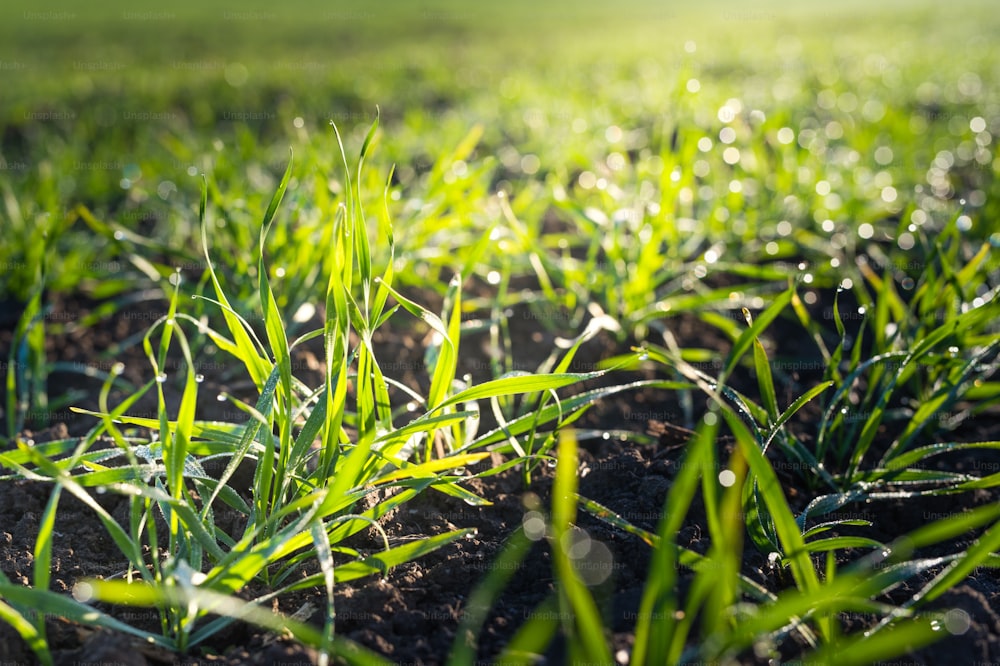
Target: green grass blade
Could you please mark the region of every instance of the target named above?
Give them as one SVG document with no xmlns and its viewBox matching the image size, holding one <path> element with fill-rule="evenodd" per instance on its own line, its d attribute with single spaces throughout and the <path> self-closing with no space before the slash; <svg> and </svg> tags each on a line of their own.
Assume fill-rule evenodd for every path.
<svg viewBox="0 0 1000 666">
<path fill-rule="evenodd" d="M 459 403 L 486 398 L 550 390 L 564 387 L 576 383 L 596 378 L 606 374 L 602 371 L 585 373 L 572 373 L 541 375 L 519 375 L 500 378 L 488 381 L 456 393 L 439 404 L 435 409 L 439 409 Z"/>
<path fill-rule="evenodd" d="M 740 360 L 756 338 L 778 317 L 791 301 L 794 289 L 790 288 L 774 299 L 768 308 L 757 317 L 753 324 L 746 329 L 736 341 L 724 365 L 724 369 L 717 382 L 720 386 L 725 384 L 725 380 L 732 372 Z"/>
<path fill-rule="evenodd" d="M 930 617 L 919 617 L 894 623 L 891 629 L 878 632 L 870 636 L 866 634 L 858 637 L 849 637 L 831 644 L 816 652 L 805 656 L 802 663 L 812 665 L 834 664 L 848 666 L 863 666 L 895 659 L 901 656 L 912 654 L 921 648 L 944 638 L 940 629 L 940 620 Z"/>
<path fill-rule="evenodd" d="M 576 514 L 576 490 L 578 469 L 576 440 L 568 429 L 560 433 L 557 469 L 553 488 L 552 531 L 551 541 L 556 578 L 560 585 L 560 597 L 565 605 L 565 619 L 563 623 L 571 653 L 590 663 L 608 664 L 612 661 L 600 615 L 593 598 L 575 571 L 572 559 L 566 549 Z"/>
<path fill-rule="evenodd" d="M 714 445 L 717 428 L 717 418 L 702 420 L 687 448 L 680 470 L 669 491 L 657 531 L 660 546 L 657 557 L 653 558 L 645 586 L 635 627 L 635 645 L 631 661 L 639 666 L 650 666 L 668 663 L 668 654 L 677 626 L 675 615 L 679 604 L 676 586 L 678 554 L 675 540 L 694 498 L 701 472 L 701 466 L 692 463 L 701 455 L 699 449 Z"/>
<path fill-rule="evenodd" d="M 74 479 L 47 459 L 33 451 L 29 446 L 18 443 L 22 451 L 29 452 L 29 456 L 42 473 L 61 485 L 79 500 L 96 512 L 99 518 L 122 553 L 128 557 L 131 563 L 138 567 L 143 567 L 143 560 L 141 549 L 137 543 L 133 542 L 125 531 L 100 504 L 95 501 Z"/>
<path fill-rule="evenodd" d="M 333 648 L 335 637 L 335 609 L 334 594 L 335 572 L 332 550 L 327 531 L 321 520 L 315 520 L 312 525 L 311 532 L 316 551 L 316 556 L 320 564 L 324 583 L 324 590 L 326 594 L 326 611 L 324 620 L 323 643 L 320 649 L 320 666 L 327 666 Z"/>
<path fill-rule="evenodd" d="M 360 561 L 350 562 L 337 566 L 335 576 L 336 583 L 348 582 L 376 574 L 383 574 L 394 567 L 421 557 L 450 543 L 474 533 L 474 529 L 468 528 L 448 532 L 412 542 L 371 555 Z M 312 588 L 322 583 L 322 574 L 317 574 L 305 578 L 285 588 L 286 591 Z"/>
<path fill-rule="evenodd" d="M 819 580 L 810 560 L 799 528 L 785 498 L 781 484 L 769 462 L 764 456 L 743 424 L 732 412 L 725 410 L 723 414 L 749 464 L 753 478 L 759 488 L 781 544 L 784 556 L 789 560 L 790 568 L 800 590 L 813 591 L 819 588 Z"/>
<path fill-rule="evenodd" d="M 53 660 L 46 638 L 19 610 L 4 601 L 7 596 L 4 591 L 13 587 L 7 578 L 0 571 L 0 619 L 12 627 L 33 652 L 43 666 L 52 666 Z M 28 608 L 38 608 L 37 604 L 31 603 Z M 20 585 L 15 587 L 25 589 Z"/>
<path fill-rule="evenodd" d="M 173 650 L 175 644 L 168 638 L 135 628 L 87 604 L 63 594 L 15 585 L 2 584 L 0 588 L 0 596 L 20 606 L 34 608 L 44 615 L 61 618 L 87 626 L 96 626 L 128 634 L 137 637 L 150 644 Z M 73 596 L 88 602 L 94 598 L 94 583 L 103 583 L 111 581 L 80 581 L 75 587 Z"/>
<path fill-rule="evenodd" d="M 199 588 L 185 588 L 181 586 L 154 586 L 144 583 L 128 583 L 123 581 L 91 580 L 85 583 L 91 587 L 92 598 L 105 602 L 123 605 L 146 607 L 163 605 L 184 608 L 193 603 L 209 612 L 244 621 L 280 635 L 287 632 L 300 643 L 319 649 L 323 648 L 325 640 L 322 632 L 310 625 L 279 614 L 256 604 L 246 602 L 236 597 Z M 350 663 L 387 666 L 391 663 L 342 637 L 334 637 L 332 653 L 342 656 Z M 201 635 L 200 640 L 208 637 Z M 133 629 L 130 633 L 137 634 Z"/>
<path fill-rule="evenodd" d="M 754 364 L 759 390 L 769 417 L 768 423 L 761 424 L 772 428 L 778 417 L 778 404 L 769 362 L 766 352 L 758 336 L 753 338 Z M 752 327 L 753 323 L 752 315 L 747 308 L 743 308 L 743 313 L 748 325 Z"/>
<path fill-rule="evenodd" d="M 207 179 L 203 177 L 199 214 L 203 250 L 207 267 L 220 308 L 234 342 L 232 347 L 224 347 L 245 364 L 250 375 L 258 387 L 262 387 L 270 370 L 266 361 L 258 352 L 253 340 L 247 332 L 249 328 L 236 313 L 226 296 L 216 273 L 209 251 L 206 211 L 207 189 Z"/>
<path fill-rule="evenodd" d="M 262 388 L 253 416 L 244 427 L 240 440 L 231 458 L 219 478 L 219 483 L 205 504 L 203 510 L 203 515 L 208 515 L 206 513 L 213 504 L 222 488 L 226 485 L 245 458 L 251 447 L 255 444 L 256 438 L 262 426 L 267 425 L 270 414 L 274 404 L 273 397 L 279 381 L 279 369 L 275 366 L 268 376 Z"/>
</svg>

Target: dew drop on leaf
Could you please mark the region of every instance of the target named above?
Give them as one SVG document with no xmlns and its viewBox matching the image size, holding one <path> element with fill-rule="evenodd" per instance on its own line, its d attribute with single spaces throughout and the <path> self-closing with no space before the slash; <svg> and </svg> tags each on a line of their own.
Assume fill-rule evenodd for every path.
<svg viewBox="0 0 1000 666">
<path fill-rule="evenodd" d="M 198 383 L 202 383 L 205 379 L 204 375 L 200 374 L 196 374 L 194 378 L 195 382 Z"/>
<path fill-rule="evenodd" d="M 161 373 L 156 376 L 156 381 L 161 384 L 167 381 L 167 374 L 165 373 Z"/>
</svg>

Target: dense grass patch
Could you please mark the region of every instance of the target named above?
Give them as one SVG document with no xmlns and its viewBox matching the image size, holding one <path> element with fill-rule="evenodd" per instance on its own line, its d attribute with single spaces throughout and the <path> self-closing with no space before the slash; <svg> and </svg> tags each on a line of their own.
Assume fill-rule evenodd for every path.
<svg viewBox="0 0 1000 666">
<path fill-rule="evenodd" d="M 997 17 L 988 3 L 968 0 L 943 8 L 928 3 L 748 8 L 721 1 L 681 10 L 654 3 L 527 3 L 475 9 L 456 5 L 249 3 L 223 9 L 185 2 L 161 9 L 12 4 L 0 10 L 0 162 L 3 361 L 2 483 L 26 479 L 52 484 L 52 499 L 40 521 L 30 587 L 0 576 L 0 613 L 43 662 L 51 659 L 46 616 L 123 631 L 171 651 L 200 651 L 237 619 L 289 634 L 327 659 L 376 664 L 381 657 L 337 634 L 336 584 L 382 573 L 467 537 L 468 527 L 393 546 L 378 521 L 423 493 L 442 493 L 478 507 L 492 502 L 469 489 L 475 480 L 518 469 L 526 488 L 554 468 L 550 505 L 532 505 L 471 598 L 447 661 L 471 662 L 489 612 L 533 547 L 552 554 L 552 591 L 497 658 L 522 664 L 556 648 L 572 662 L 651 664 L 782 657 L 860 664 L 901 655 L 960 631 L 968 616 L 932 605 L 974 572 L 996 568 L 1000 538 L 994 474 L 958 464 L 997 449 L 999 263 Z M 595 403 L 656 390 L 676 397 L 678 425 L 691 428 L 653 531 L 580 494 L 578 453 L 593 432 L 576 427 Z M 578 524 L 585 513 L 654 551 L 626 649 L 613 650 L 605 599 L 588 571 L 591 538 Z M 53 524 L 63 492 L 88 504 L 121 553 L 123 574 L 112 580 L 80 579 L 72 597 L 49 590 Z M 146 331 L 122 343 L 150 368 L 68 366 L 53 347 L 142 302 L 162 304 Z M 887 538 L 869 531 L 873 521 L 839 517 L 844 508 L 965 495 L 990 492 L 990 503 Z M 49 379 L 71 370 L 98 381 L 70 436 L 36 445 L 25 432 L 56 424 L 56 406 L 77 402 Z M 315 588 L 326 595 L 320 623 L 284 618 L 268 606 L 279 595 Z M 246 388 L 216 396 L 231 409 L 225 420 L 204 417 L 205 365 L 226 357 L 219 382 Z M 512 332 L 515 310 L 553 341 L 531 372 L 521 372 L 526 341 Z M 157 630 L 124 624 L 97 602 L 156 608 Z M 402 364 L 378 351 L 387 334 L 419 348 L 420 362 Z M 128 521 L 114 518 L 94 497 L 108 492 L 128 498 Z M 74 298 L 93 304 L 87 319 L 58 317 L 58 305 Z M 706 537 L 699 551 L 678 536 L 694 520 Z M 596 339 L 611 347 L 599 364 L 581 360 Z M 751 560 L 767 560 L 771 583 L 754 576 Z M 847 631 L 846 616 L 866 618 L 865 631 Z M 321 357 L 308 369 L 297 360 L 307 352 Z"/>
</svg>

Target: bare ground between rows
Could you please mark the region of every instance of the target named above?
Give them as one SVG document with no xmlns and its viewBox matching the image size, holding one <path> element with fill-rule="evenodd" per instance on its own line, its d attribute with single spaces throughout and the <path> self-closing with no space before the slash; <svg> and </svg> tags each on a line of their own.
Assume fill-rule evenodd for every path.
<svg viewBox="0 0 1000 666">
<path fill-rule="evenodd" d="M 471 481 L 469 488 L 494 502 L 493 507 L 475 508 L 430 490 L 383 521 L 387 533 L 396 543 L 465 527 L 476 528 L 477 534 L 394 570 L 385 577 L 339 586 L 337 593 L 338 631 L 399 663 L 442 663 L 449 651 L 470 591 L 489 569 L 506 539 L 524 518 L 526 493 L 537 494 L 546 504 L 553 470 L 542 466 L 528 488 L 517 471 Z M 154 664 L 166 663 L 271 664 L 315 661 L 315 652 L 238 623 L 186 657 L 153 650 L 122 634 L 90 631 L 53 617 L 47 621 L 50 641 L 59 663 Z M 580 493 L 603 504 L 640 527 L 655 531 L 684 443 L 664 436 L 656 447 L 616 439 L 585 442 L 581 452 Z M 932 606 L 964 609 L 972 620 L 969 631 L 907 656 L 908 664 L 1000 662 L 1000 580 L 992 569 L 980 569 Z M 578 525 L 609 548 L 608 579 L 594 587 L 615 650 L 628 650 L 651 552 L 642 541 L 582 514 Z M 81 577 L 112 575 L 124 568 L 124 560 L 91 511 L 70 497 L 63 497 L 55 526 L 52 589 L 68 593 Z M 148 381 L 148 363 L 137 345 L 116 349 L 114 345 L 142 331 L 161 308 L 153 302 L 79 332 L 52 337 L 48 351 L 51 360 L 73 360 L 102 368 L 112 360 L 125 362 L 127 379 L 137 384 Z M 495 606 L 478 640 L 482 659 L 496 656 L 554 587 L 548 548 L 541 542 L 532 550 Z M 0 569 L 14 581 L 29 585 L 35 535 L 51 486 L 17 480 L 0 484 Z M 998 500 L 996 492 L 981 492 L 932 499 L 846 506 L 840 514 L 874 522 L 867 535 L 887 542 L 938 517 Z M 581 423 L 596 430 L 646 431 L 652 421 L 677 421 L 683 412 L 674 394 L 646 390 L 599 402 Z M 550 331 L 526 310 L 516 310 L 511 329 L 519 368 L 531 369 L 541 363 L 558 334 L 571 335 L 573 331 Z M 213 397 L 225 388 L 239 394 L 238 368 L 217 358 L 201 365 L 205 375 L 199 418 L 232 418 Z M 422 346 L 413 332 L 386 330 L 378 344 L 412 385 L 421 386 Z M 677 540 L 680 545 L 704 552 L 708 545 L 707 526 L 698 501 Z M 596 361 L 624 350 L 628 346 L 603 335 L 585 346 L 573 370 L 589 369 Z M 726 344 L 695 320 L 677 319 L 672 325 L 682 343 L 722 347 Z M 8 625 L 0 625 L 0 663 L 33 663 L 32 655 Z M 765 556 L 747 547 L 743 571 L 776 592 L 785 584 L 767 570 Z M 61 388 L 78 388 L 86 393 L 75 403 L 95 409 L 98 381 L 73 374 L 53 378 Z M 64 425 L 34 434 L 35 441 L 81 434 L 93 423 L 68 410 Z M 300 372 L 315 384 L 322 381 L 321 349 L 306 347 L 296 357 Z M 275 609 L 292 614 L 310 603 L 319 609 L 323 602 L 317 591 L 280 598 Z M 793 509 L 802 510 L 810 492 L 797 476 L 780 473 Z M 131 624 L 155 630 L 156 614 L 140 609 L 110 609 Z M 973 470 L 999 460 L 969 455 L 941 460 L 953 470 Z M 1000 439 L 996 421 L 978 421 L 975 432 L 960 433 L 970 440 Z M 786 349 L 803 349 L 802 335 L 778 327 L 773 345 Z M 486 366 L 473 360 L 486 343 L 472 337 L 465 348 L 476 350 L 462 359 L 468 372 L 481 374 Z M 126 515 L 124 499 L 102 494 L 98 500 L 120 519 Z M 869 617 L 846 617 L 846 628 L 858 632 L 872 623 Z M 547 654 L 547 663 L 565 663 L 559 640 Z M 960 539 L 926 554 L 941 554 L 969 546 Z M 62 305 L 76 317 L 86 312 L 87 303 L 68 302 Z M 784 658 L 800 656 L 803 646 L 791 642 L 781 651 Z M 134 409 L 155 414 L 155 402 L 148 397 Z M 911 594 L 925 581 L 917 579 L 896 594 Z M 373 551 L 379 546 L 372 540 L 353 544 Z M 618 382 L 649 375 L 636 373 L 614 378 Z M 761 660 L 749 653 L 742 660 L 749 663 Z"/>
</svg>

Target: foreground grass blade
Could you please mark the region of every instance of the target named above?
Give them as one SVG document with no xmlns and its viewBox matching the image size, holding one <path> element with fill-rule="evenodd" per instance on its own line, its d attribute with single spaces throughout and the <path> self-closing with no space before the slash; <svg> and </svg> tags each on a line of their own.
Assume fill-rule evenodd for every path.
<svg viewBox="0 0 1000 666">
<path fill-rule="evenodd" d="M 322 632 L 310 625 L 278 614 L 255 604 L 246 602 L 236 597 L 197 588 L 185 588 L 180 586 L 156 587 L 143 583 L 129 583 L 122 581 L 93 580 L 80 584 L 87 587 L 84 595 L 90 600 L 96 600 L 122 605 L 147 607 L 164 605 L 184 608 L 193 603 L 209 612 L 244 621 L 278 634 L 290 633 L 298 642 L 321 650 L 327 642 Z M 332 653 L 345 659 L 351 664 L 389 666 L 389 662 L 347 639 L 337 636 L 332 639 Z"/>
<path fill-rule="evenodd" d="M 88 582 L 80 582 L 74 590 L 74 598 L 47 590 L 42 590 L 4 583 L 0 588 L 0 596 L 20 606 L 33 608 L 45 615 L 62 618 L 85 625 L 96 626 L 128 634 L 139 638 L 148 643 L 170 649 L 176 648 L 174 642 L 164 637 L 135 628 L 85 603 L 93 599 L 93 586 Z M 96 581 L 100 583 L 110 583 L 110 581 Z M 127 584 L 115 581 L 123 585 Z"/>
<path fill-rule="evenodd" d="M 13 586 L 4 574 L 0 571 L 0 619 L 12 627 L 35 654 L 41 664 L 45 666 L 51 666 L 53 659 L 46 639 L 34 624 L 19 610 L 5 601 L 8 597 L 6 591 L 11 588 L 25 589 L 21 585 Z M 39 606 L 35 603 L 36 599 L 32 599 L 28 607 L 34 609 L 39 609 Z"/>
<path fill-rule="evenodd" d="M 571 537 L 570 531 L 576 516 L 576 492 L 578 468 L 577 445 L 571 430 L 565 430 L 560 433 L 556 474 L 553 491 L 552 528 L 551 540 L 555 572 L 560 585 L 560 595 L 566 618 L 563 623 L 574 660 L 605 664 L 612 662 L 603 626 L 594 599 L 575 571 L 572 559 L 566 549 Z"/>
<path fill-rule="evenodd" d="M 680 471 L 669 490 L 657 532 L 660 548 L 658 554 L 653 559 L 644 589 L 635 630 L 635 646 L 631 661 L 639 666 L 650 666 L 669 663 L 669 650 L 677 627 L 678 593 L 676 588 L 678 555 L 675 540 L 695 495 L 702 468 L 693 462 L 701 455 L 699 449 L 714 445 L 717 426 L 717 419 L 704 419 L 689 444 Z"/>
<path fill-rule="evenodd" d="M 727 410 L 723 410 L 723 415 L 734 435 L 750 467 L 750 473 L 760 491 L 780 542 L 783 555 L 788 561 L 798 588 L 807 592 L 815 592 L 819 587 L 819 581 L 811 561 L 798 525 L 782 491 L 782 487 L 770 463 L 764 456 L 740 419 Z M 830 622 L 821 621 L 820 626 L 826 636 L 830 635 Z"/>
<path fill-rule="evenodd" d="M 850 666 L 864 666 L 868 664 L 878 663 L 912 653 L 927 645 L 941 639 L 941 620 L 933 617 L 920 617 L 912 619 L 904 620 L 894 624 L 891 629 L 879 632 L 872 636 L 866 634 L 841 640 L 811 654 L 805 656 L 802 663 L 817 666 L 831 664 Z"/>
</svg>

